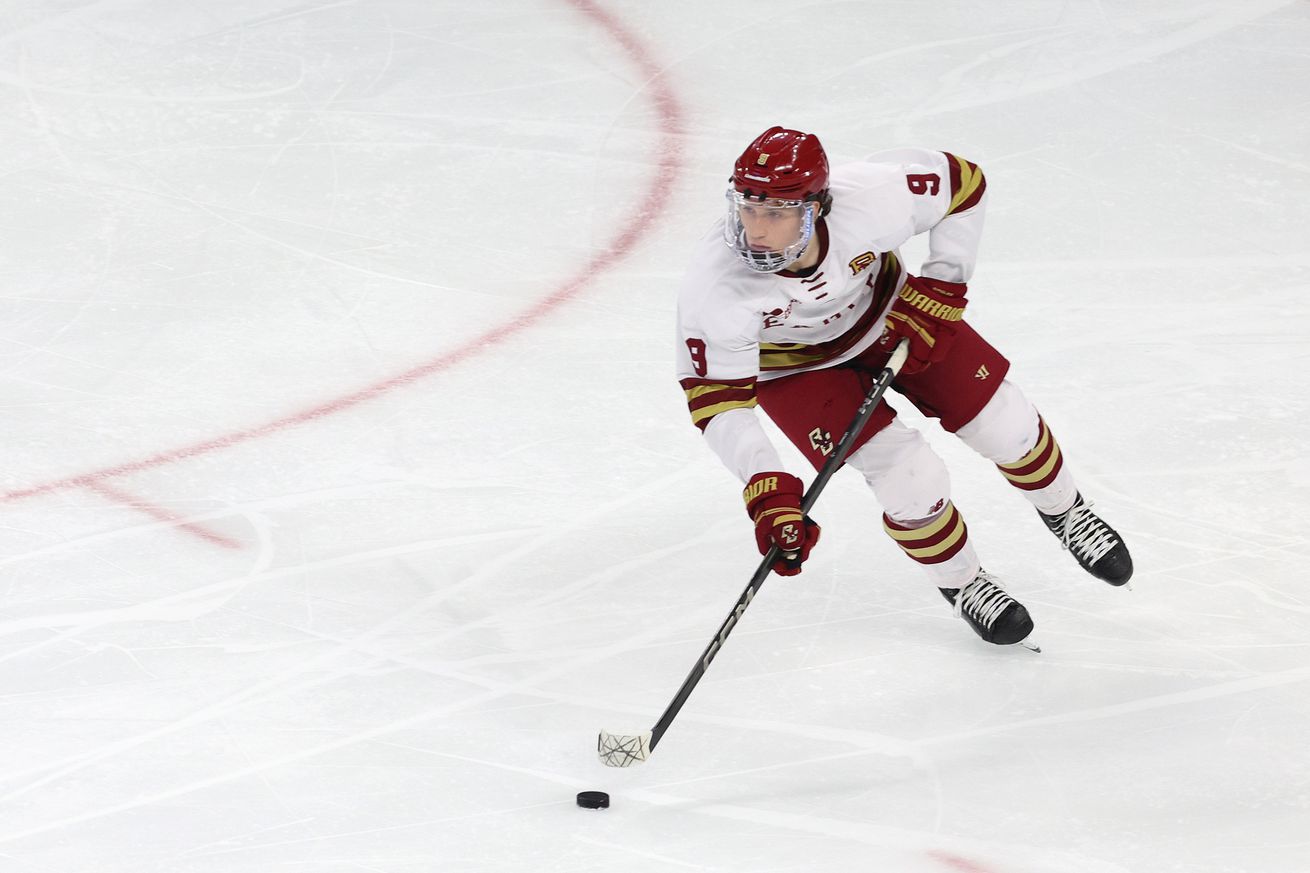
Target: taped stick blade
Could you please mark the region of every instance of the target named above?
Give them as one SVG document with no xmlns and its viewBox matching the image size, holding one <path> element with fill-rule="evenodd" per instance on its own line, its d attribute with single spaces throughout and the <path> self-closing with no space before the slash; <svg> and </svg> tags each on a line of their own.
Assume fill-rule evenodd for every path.
<svg viewBox="0 0 1310 873">
<path fill-rule="evenodd" d="M 601 762 L 607 767 L 627 767 L 644 762 L 651 753 L 650 744 L 652 732 L 648 731 L 632 734 L 616 734 L 603 730 L 598 734 L 597 749 Z"/>
</svg>

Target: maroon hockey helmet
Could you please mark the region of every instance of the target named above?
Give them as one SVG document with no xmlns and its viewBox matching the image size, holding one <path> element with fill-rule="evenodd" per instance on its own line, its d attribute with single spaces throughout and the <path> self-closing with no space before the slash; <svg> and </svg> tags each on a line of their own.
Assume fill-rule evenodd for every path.
<svg viewBox="0 0 1310 873">
<path fill-rule="evenodd" d="M 737 191 L 750 198 L 802 201 L 820 201 L 826 213 L 828 204 L 829 168 L 826 154 L 817 136 L 775 125 L 757 137 L 737 159 L 731 181 Z"/>
</svg>

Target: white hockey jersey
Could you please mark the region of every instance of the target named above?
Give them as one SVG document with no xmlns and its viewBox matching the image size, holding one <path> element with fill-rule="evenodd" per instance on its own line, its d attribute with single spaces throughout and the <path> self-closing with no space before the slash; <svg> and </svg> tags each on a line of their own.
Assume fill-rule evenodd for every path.
<svg viewBox="0 0 1310 873">
<path fill-rule="evenodd" d="M 982 171 L 975 164 L 948 153 L 923 149 L 899 149 L 875 154 L 865 161 L 834 167 L 830 174 L 831 212 L 816 223 L 815 236 L 820 247 L 820 262 L 803 276 L 792 272 L 758 273 L 745 266 L 724 242 L 722 218 L 701 242 L 679 293 L 677 371 L 695 424 L 713 438 L 709 425 L 725 413 L 756 407 L 755 382 L 842 363 L 864 352 L 883 332 L 883 320 L 907 276 L 897 249 L 913 235 L 929 232 L 929 254 L 919 274 L 961 284 L 972 277 L 982 227 L 986 185 Z M 764 432 L 739 420 L 710 441 L 727 465 L 745 479 L 753 465 L 772 463 L 773 451 L 758 445 Z"/>
</svg>

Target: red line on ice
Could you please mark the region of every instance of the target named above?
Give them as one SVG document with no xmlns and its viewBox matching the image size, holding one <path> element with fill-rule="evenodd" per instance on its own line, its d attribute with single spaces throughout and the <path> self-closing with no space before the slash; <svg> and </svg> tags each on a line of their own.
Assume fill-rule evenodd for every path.
<svg viewBox="0 0 1310 873">
<path fill-rule="evenodd" d="M 939 850 L 928 851 L 929 856 L 960 873 L 993 873 L 989 869 L 967 859 L 954 854 Z"/>
<path fill-rule="evenodd" d="M 99 494 L 107 499 L 124 505 L 141 512 L 159 521 L 167 523 L 177 529 L 187 532 L 218 546 L 230 549 L 241 548 L 241 542 L 210 530 L 196 523 L 187 521 L 182 517 L 164 508 L 138 498 L 102 481 L 86 484 L 87 489 Z"/>
<path fill-rule="evenodd" d="M 574 276 L 508 322 L 490 330 L 441 355 L 397 375 L 326 402 L 259 425 L 125 463 L 4 492 L 0 501 L 15 501 L 73 488 L 102 488 L 105 480 L 179 462 L 252 441 L 351 409 L 390 392 L 460 365 L 493 345 L 502 343 L 536 324 L 578 295 L 600 273 L 609 269 L 628 255 L 636 242 L 660 218 L 668 204 L 669 192 L 680 169 L 680 138 L 683 121 L 680 103 L 647 47 L 614 16 L 590 0 L 565 0 L 568 4 L 606 31 L 624 50 L 639 69 L 644 82 L 642 87 L 650 90 L 658 116 L 660 135 L 654 147 L 657 168 L 640 202 L 646 206 L 616 236 L 602 252 L 594 256 Z M 141 509 L 140 500 L 130 504 Z"/>
</svg>

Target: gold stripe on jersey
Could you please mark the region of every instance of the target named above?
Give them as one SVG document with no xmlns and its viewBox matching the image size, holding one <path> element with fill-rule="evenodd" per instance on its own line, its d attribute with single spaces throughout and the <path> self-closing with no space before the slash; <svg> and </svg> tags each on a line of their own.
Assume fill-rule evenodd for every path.
<svg viewBox="0 0 1310 873">
<path fill-rule="evenodd" d="M 724 412 L 734 409 L 745 409 L 754 408 L 758 405 L 758 401 L 755 397 L 747 401 L 727 401 L 702 407 L 692 411 L 692 423 L 703 431 L 713 417 Z"/>
<path fill-rule="evenodd" d="M 708 394 L 724 391 L 728 386 L 721 383 L 704 383 L 688 388 L 684 387 L 684 392 L 689 403 L 696 401 Z M 684 380 L 690 382 L 693 380 Z"/>
<path fill-rule="evenodd" d="M 816 365 L 839 356 L 844 349 L 830 349 L 837 341 L 817 345 L 793 344 L 760 344 L 761 371 L 767 371 L 802 368 Z"/>
<path fill-rule="evenodd" d="M 944 153 L 950 168 L 951 190 L 952 199 L 946 214 L 950 215 L 973 207 L 980 201 L 986 188 L 985 176 L 978 165 L 949 153 Z"/>
<path fill-rule="evenodd" d="M 693 424 L 703 431 L 714 416 L 733 409 L 747 409 L 756 407 L 758 402 L 755 392 L 756 378 L 715 381 L 689 378 L 680 381 L 686 395 Z"/>
<path fill-rule="evenodd" d="M 885 253 L 877 275 L 869 277 L 869 285 L 873 292 L 873 299 L 869 308 L 844 334 L 830 341 L 813 344 L 792 343 L 788 344 L 760 343 L 760 371 L 766 372 L 819 366 L 842 356 L 874 330 L 881 331 L 880 314 L 895 293 L 901 272 L 900 261 L 891 253 Z"/>
</svg>

